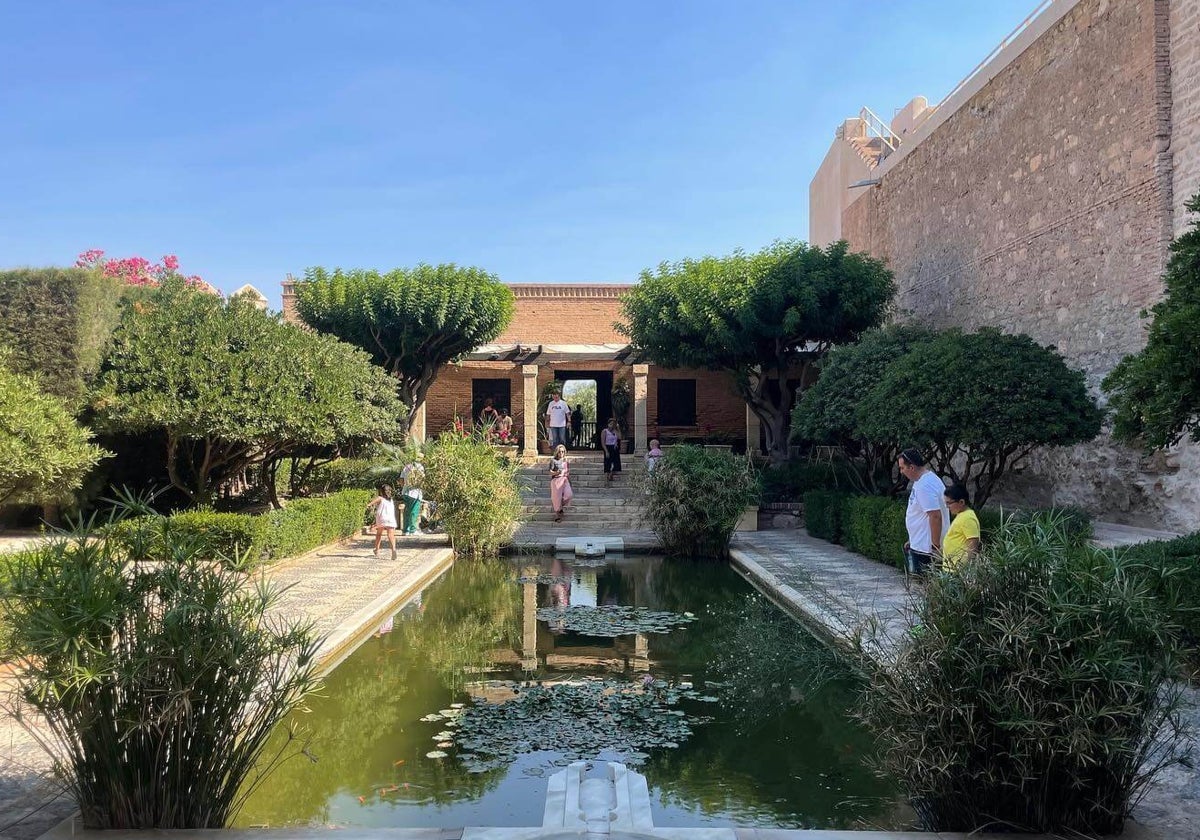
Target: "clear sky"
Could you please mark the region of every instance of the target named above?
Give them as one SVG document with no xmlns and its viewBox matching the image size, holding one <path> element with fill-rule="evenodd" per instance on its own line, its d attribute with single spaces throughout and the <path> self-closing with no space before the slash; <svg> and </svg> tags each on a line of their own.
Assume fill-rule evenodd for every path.
<svg viewBox="0 0 1200 840">
<path fill-rule="evenodd" d="M 0 0 L 0 266 L 70 264 L 83 249 L 100 248 L 115 256 L 178 254 L 182 268 L 227 291 L 252 282 L 278 306 L 280 280 L 313 264 L 381 268 L 450 261 L 484 267 L 510 282 L 628 282 L 659 261 L 761 246 L 776 238 L 807 236 L 807 186 L 842 120 L 867 105 L 886 118 L 917 93 L 937 102 L 1036 5 L 1036 0 L 898 0 L 873 4 L 840 0 L 661 0 L 434 2 L 263 2 Z"/>
</svg>

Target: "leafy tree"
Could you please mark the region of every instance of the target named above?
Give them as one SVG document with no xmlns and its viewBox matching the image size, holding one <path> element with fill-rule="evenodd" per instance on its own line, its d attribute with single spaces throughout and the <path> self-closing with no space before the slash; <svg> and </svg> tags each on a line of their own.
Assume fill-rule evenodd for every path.
<svg viewBox="0 0 1200 840">
<path fill-rule="evenodd" d="M 0 352 L 0 503 L 50 504 L 64 501 L 69 493 L 81 485 L 86 475 L 107 453 L 91 443 L 91 433 L 78 425 L 63 403 L 54 397 L 41 392 L 34 378 L 9 372 L 5 365 L 7 352 Z"/>
<path fill-rule="evenodd" d="M 162 430 L 170 482 L 198 504 L 210 500 L 223 481 L 259 464 L 271 473 L 279 459 L 309 454 L 360 438 L 394 439 L 400 431 L 395 419 L 401 412 L 386 374 L 371 365 L 366 354 L 326 336 L 316 335 L 283 323 L 241 299 L 225 301 L 170 279 L 127 306 L 92 401 L 100 427 L 127 433 Z"/>
<path fill-rule="evenodd" d="M 918 344 L 932 339 L 937 333 L 927 329 L 909 326 L 895 325 L 885 328 L 868 331 L 855 343 L 836 348 L 822 360 L 818 380 L 802 394 L 793 412 L 791 433 L 793 438 L 817 444 L 838 446 L 862 468 L 844 473 L 848 480 L 861 482 L 860 489 L 875 493 L 887 493 L 900 489 L 893 475 L 898 452 L 907 443 L 899 438 L 868 439 L 862 427 L 867 419 L 860 409 L 864 396 L 882 379 L 890 364 Z"/>
<path fill-rule="evenodd" d="M 297 310 L 306 324 L 362 348 L 397 380 L 399 397 L 410 412 L 420 407 L 441 366 L 496 338 L 510 323 L 513 312 L 513 293 L 493 275 L 479 268 L 422 264 L 410 269 L 398 268 L 384 274 L 375 270 L 309 268 L 297 289 Z"/>
<path fill-rule="evenodd" d="M 840 348 L 830 355 L 826 371 L 831 378 L 814 386 L 802 401 L 796 418 L 802 434 L 812 438 L 852 442 L 851 453 L 870 460 L 872 468 L 891 468 L 896 452 L 903 445 L 915 445 L 927 452 L 937 473 L 973 488 L 974 504 L 983 506 L 999 478 L 1040 446 L 1071 445 L 1089 440 L 1099 432 L 1102 414 L 1087 391 L 1082 372 L 1070 368 L 1057 350 L 1039 345 L 1026 335 L 1008 335 L 989 328 L 969 335 L 955 329 L 936 334 L 910 328 L 894 328 L 867 336 L 859 347 Z"/>
<path fill-rule="evenodd" d="M 1103 381 L 1102 388 L 1109 393 L 1115 411 L 1114 438 L 1129 442 L 1141 442 L 1147 450 L 1170 447 L 1187 435 L 1195 442 L 1200 442 L 1200 220 L 1195 220 L 1189 230 L 1172 243 L 1170 260 L 1164 278 L 1166 296 L 1147 313 L 1152 317 L 1147 344 L 1139 353 L 1125 357 Z M 1185 206 L 1193 213 L 1200 212 L 1199 192 Z"/>
<path fill-rule="evenodd" d="M 637 352 L 661 365 L 725 370 L 733 375 L 737 390 L 762 422 L 773 461 L 780 462 L 787 457 L 786 423 L 794 401 L 794 392 L 780 385 L 790 378 L 804 379 L 810 364 L 837 344 L 848 342 L 882 321 L 895 288 L 890 273 L 882 262 L 866 255 L 850 253 L 844 240 L 823 249 L 792 241 L 779 241 L 751 255 L 738 250 L 729 256 L 685 260 L 642 272 L 641 281 L 623 301 L 623 324 L 618 326 Z"/>
</svg>

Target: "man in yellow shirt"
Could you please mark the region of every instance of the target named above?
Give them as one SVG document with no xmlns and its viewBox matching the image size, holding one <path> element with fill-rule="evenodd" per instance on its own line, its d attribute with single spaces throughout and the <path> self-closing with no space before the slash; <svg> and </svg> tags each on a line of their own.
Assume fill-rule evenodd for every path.
<svg viewBox="0 0 1200 840">
<path fill-rule="evenodd" d="M 969 507 L 967 490 L 961 484 L 953 484 L 944 491 L 944 499 L 953 519 L 943 543 L 943 561 L 942 566 L 945 571 L 956 571 L 965 562 L 971 559 L 979 552 L 981 544 L 981 531 L 979 519 L 974 511 Z"/>
</svg>

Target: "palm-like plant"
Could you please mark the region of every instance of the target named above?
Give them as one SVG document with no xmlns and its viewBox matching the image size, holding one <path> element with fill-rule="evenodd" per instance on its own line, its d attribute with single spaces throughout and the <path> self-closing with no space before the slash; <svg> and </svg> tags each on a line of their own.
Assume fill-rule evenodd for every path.
<svg viewBox="0 0 1200 840">
<path fill-rule="evenodd" d="M 300 750 L 294 731 L 278 749 L 263 755 L 268 736 L 317 686 L 316 637 L 310 624 L 289 620 L 272 611 L 281 591 L 208 551 L 202 539 L 167 532 L 164 518 L 158 517 L 164 533 L 154 537 L 142 528 L 147 539 L 169 540 L 168 556 L 156 562 L 137 561 L 137 546 L 87 537 L 93 522 L 55 536 L 47 545 L 16 558 L 2 595 L 11 631 L 10 652 L 20 667 L 15 702 L 33 708 L 46 725 L 28 727 L 56 761 L 78 803 L 88 829 L 225 827 L 246 797 L 279 762 Z"/>
</svg>

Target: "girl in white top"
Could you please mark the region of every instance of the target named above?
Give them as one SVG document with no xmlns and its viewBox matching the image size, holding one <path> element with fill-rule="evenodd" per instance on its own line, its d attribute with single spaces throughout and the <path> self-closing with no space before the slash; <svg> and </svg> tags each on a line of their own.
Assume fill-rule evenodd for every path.
<svg viewBox="0 0 1200 840">
<path fill-rule="evenodd" d="M 378 495 L 368 504 L 368 510 L 374 511 L 375 527 L 374 557 L 378 558 L 380 547 L 385 531 L 388 537 L 391 550 L 391 559 L 395 560 L 397 556 L 395 537 L 395 530 L 397 526 L 396 512 L 391 485 L 383 484 L 378 487 Z"/>
</svg>

